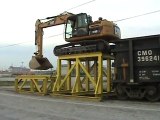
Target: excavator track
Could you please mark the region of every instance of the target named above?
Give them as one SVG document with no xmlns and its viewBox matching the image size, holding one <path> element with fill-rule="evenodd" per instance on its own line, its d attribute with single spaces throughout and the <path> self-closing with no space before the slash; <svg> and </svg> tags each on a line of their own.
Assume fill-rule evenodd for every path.
<svg viewBox="0 0 160 120">
<path fill-rule="evenodd" d="M 105 40 L 86 40 L 84 41 L 68 43 L 63 45 L 56 46 L 53 51 L 56 57 L 57 56 L 63 55 L 76 54 L 84 53 L 97 52 L 108 52 L 110 51 L 110 47 L 109 43 Z"/>
</svg>

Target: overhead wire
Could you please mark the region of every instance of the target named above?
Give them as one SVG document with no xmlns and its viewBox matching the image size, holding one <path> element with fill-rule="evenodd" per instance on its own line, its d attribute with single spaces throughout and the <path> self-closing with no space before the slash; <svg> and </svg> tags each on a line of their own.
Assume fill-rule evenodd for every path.
<svg viewBox="0 0 160 120">
<path fill-rule="evenodd" d="M 68 9 L 65 11 L 68 11 L 82 6 L 90 3 L 95 1 L 97 0 L 92 0 L 87 2 L 86 2 L 82 4 L 76 6 Z"/>
<path fill-rule="evenodd" d="M 31 42 L 34 42 L 32 41 L 25 41 L 27 42 L 23 42 L 12 44 L 11 44 L 4 46 L 0 46 L 0 50 L 2 48 L 11 47 L 23 44 Z M 63 33 L 59 33 L 59 34 L 52 35 L 47 37 L 42 38 L 45 39 L 46 39 L 58 36 L 63 35 Z"/>
<path fill-rule="evenodd" d="M 32 42 L 30 41 L 26 41 L 28 42 L 24 42 L 13 44 L 8 45 L 4 46 L 1 46 L 0 48 L 3 48 L 15 46 L 22 44 Z"/>
<path fill-rule="evenodd" d="M 160 12 L 160 10 L 155 10 L 157 11 L 154 11 L 142 14 L 137 15 L 130 17 L 125 18 L 114 21 L 112 22 L 118 22 L 126 20 L 135 18 L 139 17 L 144 16 L 155 13 Z"/>
<path fill-rule="evenodd" d="M 160 12 L 160 10 L 155 10 L 157 11 L 154 11 L 142 14 L 137 15 L 130 17 L 125 18 L 113 21 L 114 22 L 118 22 L 126 20 L 135 18 L 148 15 L 155 13 Z M 18 45 L 31 42 L 33 41 L 27 41 L 29 42 L 24 42 L 13 44 L 12 44 L 5 46 L 0 47 L 1 48 L 9 47 Z M 97 0 L 92 0 L 90 1 L 89 1 L 85 3 L 79 5 L 75 7 L 73 7 L 69 9 L 67 9 L 67 11 L 73 9 L 77 8 L 78 7 L 82 6 L 86 4 L 88 4 Z M 46 37 L 43 39 L 48 39 L 49 38 L 59 36 L 64 34 L 62 33 L 58 33 L 60 34 L 51 35 L 53 36 Z"/>
<path fill-rule="evenodd" d="M 92 0 L 87 2 L 86 2 L 82 4 L 76 6 L 68 9 L 65 11 L 68 11 L 82 6 L 90 3 L 95 1 L 97 0 Z M 32 42 L 30 41 L 26 41 L 28 42 L 24 42 L 13 44 L 8 45 L 4 46 L 1 46 L 0 48 L 3 48 L 10 47 L 22 44 Z M 64 34 L 62 33 L 54 35 L 44 38 L 44 39 L 48 39 L 49 38 L 59 36 Z"/>
<path fill-rule="evenodd" d="M 65 33 L 61 33 L 53 35 L 43 38 L 46 39 L 58 36 L 63 35 Z"/>
</svg>

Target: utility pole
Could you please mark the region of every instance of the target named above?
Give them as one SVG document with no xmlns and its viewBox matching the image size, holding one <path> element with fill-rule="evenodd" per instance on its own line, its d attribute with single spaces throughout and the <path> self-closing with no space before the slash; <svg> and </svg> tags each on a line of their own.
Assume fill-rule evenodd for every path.
<svg viewBox="0 0 160 120">
<path fill-rule="evenodd" d="M 23 67 L 24 62 L 22 60 L 21 64 L 22 62 L 22 66 L 20 67 Z"/>
</svg>

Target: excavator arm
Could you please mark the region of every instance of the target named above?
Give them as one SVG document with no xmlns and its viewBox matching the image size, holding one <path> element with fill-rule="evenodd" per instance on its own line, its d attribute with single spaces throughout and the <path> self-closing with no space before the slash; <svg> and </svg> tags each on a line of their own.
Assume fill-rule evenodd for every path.
<svg viewBox="0 0 160 120">
<path fill-rule="evenodd" d="M 53 67 L 52 65 L 47 58 L 43 57 L 43 29 L 46 28 L 59 25 L 64 24 L 65 24 L 68 18 L 69 17 L 73 15 L 74 14 L 66 12 L 64 13 L 63 13 L 59 15 L 51 17 L 47 17 L 46 19 L 42 19 L 46 21 L 44 22 L 41 21 L 43 20 L 38 19 L 35 24 L 35 44 L 37 47 L 37 49 L 35 53 L 34 54 L 36 55 L 32 56 L 32 58 L 30 62 L 29 61 L 29 66 L 31 69 L 42 70 L 46 70 Z"/>
</svg>

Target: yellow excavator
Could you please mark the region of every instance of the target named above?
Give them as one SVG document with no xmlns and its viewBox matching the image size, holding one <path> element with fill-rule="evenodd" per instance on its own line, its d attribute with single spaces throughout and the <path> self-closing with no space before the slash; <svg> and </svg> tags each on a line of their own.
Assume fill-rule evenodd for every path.
<svg viewBox="0 0 160 120">
<path fill-rule="evenodd" d="M 53 51 L 56 56 L 72 54 L 76 54 L 90 52 L 95 52 L 99 51 L 104 52 L 108 52 L 110 48 L 110 44 L 109 46 L 110 41 L 114 41 L 120 39 L 121 35 L 120 29 L 119 28 L 116 24 L 111 21 L 109 21 L 100 17 L 97 21 L 92 21 L 92 17 L 91 16 L 86 14 L 87 13 L 74 14 L 66 12 L 56 16 L 50 17 L 46 17 L 45 22 L 41 22 L 45 19 L 42 20 L 38 19 L 35 24 L 35 45 L 37 46 L 37 50 L 29 63 L 29 67 L 32 69 L 41 70 L 46 70 L 53 67 L 52 65 L 47 58 L 43 57 L 43 29 L 49 27 L 55 26 L 63 24 L 65 25 L 65 33 L 64 31 L 65 37 L 65 41 L 68 42 L 67 44 L 56 46 Z"/>
</svg>

